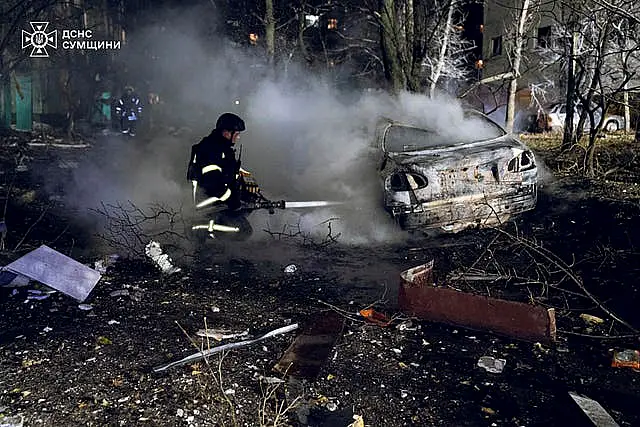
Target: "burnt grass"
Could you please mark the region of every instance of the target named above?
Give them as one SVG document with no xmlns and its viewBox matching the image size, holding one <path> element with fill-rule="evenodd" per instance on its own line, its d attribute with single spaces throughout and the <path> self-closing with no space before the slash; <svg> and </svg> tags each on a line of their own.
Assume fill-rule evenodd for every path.
<svg viewBox="0 0 640 427">
<path fill-rule="evenodd" d="M 207 245 L 181 264 L 183 270 L 167 277 L 143 259 L 123 258 L 108 270 L 86 301 L 93 309 L 81 311 L 76 300 L 57 292 L 42 300 L 29 299 L 30 291 L 41 287 L 0 288 L 0 417 L 24 416 L 24 426 L 181 425 L 273 425 L 280 404 L 299 403 L 277 420 L 283 425 L 346 426 L 359 414 L 369 426 L 592 425 L 568 394 L 571 390 L 597 400 L 620 425 L 640 425 L 640 372 L 611 366 L 613 349 L 640 348 L 637 338 L 612 336 L 632 334 L 587 299 L 552 289 L 546 295 L 534 286 L 524 288 L 507 281 L 492 283 L 456 283 L 456 287 L 527 301 L 533 296 L 537 303 L 557 307 L 558 343 L 549 346 L 403 317 L 396 306 L 400 272 L 434 258 L 438 283 L 473 265 L 486 272 L 513 271 L 528 275 L 536 261 L 551 281 L 558 277 L 552 266 L 532 257 L 515 241 L 496 240 L 496 230 L 471 230 L 453 236 L 413 237 L 403 244 L 351 247 L 338 243 L 325 246 L 305 244 L 293 238 Z M 547 248 L 567 263 L 599 301 L 623 319 L 640 329 L 637 317 L 640 219 L 637 188 L 632 179 L 588 179 L 570 174 L 552 148 L 533 143 L 555 177 L 545 180 L 536 210 L 517 217 L 502 229 Z M 84 150 L 34 148 L 28 150 L 30 170 L 16 175 L 7 207 L 8 247 L 1 255 L 3 265 L 44 243 L 89 265 L 108 253 L 60 202 L 51 203 L 50 196 L 59 190 L 47 182 L 45 170 L 55 171 L 61 157 L 82 159 Z M 285 381 L 271 396 L 259 377 L 284 377 L 271 370 L 295 337 L 294 331 L 199 362 L 156 373 L 152 369 L 212 345 L 194 335 L 199 328 L 220 328 L 257 335 L 295 322 L 305 327 L 334 309 L 345 315 L 344 330 L 316 378 L 300 382 Z M 367 324 L 356 312 L 372 304 L 379 312 L 402 317 L 390 327 Z M 476 366 L 481 355 L 506 359 L 505 371 L 494 375 Z M 629 146 L 621 142 L 603 147 L 611 165 L 623 160 Z M 3 156 L 3 195 L 13 179 L 14 156 Z M 583 312 L 604 318 L 603 325 L 588 325 L 578 317 Z M 293 262 L 299 269 L 293 274 L 285 274 L 283 268 Z M 569 282 L 559 286 L 580 293 Z M 13 250 L 31 226 L 20 248 Z M 122 289 L 129 295 L 111 296 Z M 6 153 L 13 154 L 17 147 L 7 147 Z"/>
</svg>

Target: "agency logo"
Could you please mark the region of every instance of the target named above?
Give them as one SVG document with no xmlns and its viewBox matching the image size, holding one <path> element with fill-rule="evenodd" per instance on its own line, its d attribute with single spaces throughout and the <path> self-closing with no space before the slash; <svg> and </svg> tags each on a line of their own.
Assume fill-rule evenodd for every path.
<svg viewBox="0 0 640 427">
<path fill-rule="evenodd" d="M 30 22 L 32 33 L 22 29 L 22 50 L 32 46 L 30 57 L 43 58 L 50 57 L 46 47 L 57 49 L 57 31 L 55 30 L 48 32 L 46 31 L 49 24 L 48 22 Z"/>
</svg>

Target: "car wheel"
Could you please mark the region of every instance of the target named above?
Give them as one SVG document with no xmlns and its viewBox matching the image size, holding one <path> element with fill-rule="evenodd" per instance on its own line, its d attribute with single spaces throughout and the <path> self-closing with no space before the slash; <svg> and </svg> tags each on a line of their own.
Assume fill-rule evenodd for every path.
<svg viewBox="0 0 640 427">
<path fill-rule="evenodd" d="M 609 120 L 605 125 L 605 131 L 610 133 L 615 132 L 619 130 L 619 126 L 617 122 L 613 120 Z"/>
</svg>

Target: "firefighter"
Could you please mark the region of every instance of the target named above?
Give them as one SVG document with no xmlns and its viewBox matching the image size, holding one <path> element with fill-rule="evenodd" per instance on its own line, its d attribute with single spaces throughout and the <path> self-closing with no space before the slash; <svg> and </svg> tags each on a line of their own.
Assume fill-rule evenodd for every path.
<svg viewBox="0 0 640 427">
<path fill-rule="evenodd" d="M 115 106 L 116 116 L 120 119 L 121 131 L 124 134 L 128 134 L 131 136 L 135 136 L 137 127 L 137 122 L 141 116 L 143 107 L 139 97 L 135 93 L 133 87 L 127 85 L 124 89 L 124 93 L 121 98 L 117 101 Z"/>
<path fill-rule="evenodd" d="M 237 210 L 241 205 L 241 201 L 250 201 L 251 195 L 258 196 L 259 189 L 251 177 L 250 173 L 241 168 L 241 161 L 237 159 L 234 146 L 240 138 L 240 134 L 246 129 L 244 121 L 238 116 L 232 113 L 224 113 L 217 120 L 215 129 L 192 148 L 187 174 L 187 179 L 193 183 L 193 195 L 196 208 L 200 208 L 214 204 L 225 203 L 230 210 Z M 199 190 L 207 197 L 203 201 L 197 202 Z"/>
</svg>

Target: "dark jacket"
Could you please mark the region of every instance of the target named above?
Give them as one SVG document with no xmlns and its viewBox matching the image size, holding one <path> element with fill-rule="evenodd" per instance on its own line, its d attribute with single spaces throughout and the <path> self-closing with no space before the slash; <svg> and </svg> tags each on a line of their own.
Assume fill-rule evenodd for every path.
<svg viewBox="0 0 640 427">
<path fill-rule="evenodd" d="M 125 93 L 116 103 L 115 109 L 117 115 L 121 117 L 125 117 L 131 120 L 135 120 L 139 118 L 142 113 L 143 108 L 140 99 L 137 95 L 133 94 L 128 97 Z"/>
<path fill-rule="evenodd" d="M 236 175 L 238 174 L 240 166 L 239 161 L 236 160 L 233 145 L 229 140 L 223 137 L 220 131 L 214 130 L 211 134 L 204 138 L 197 144 L 192 146 L 190 161 L 187 174 L 187 179 L 192 181 L 194 180 L 198 182 L 198 187 L 202 188 L 208 197 L 221 197 L 229 188 L 233 194 L 236 190 Z"/>
</svg>

